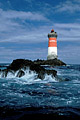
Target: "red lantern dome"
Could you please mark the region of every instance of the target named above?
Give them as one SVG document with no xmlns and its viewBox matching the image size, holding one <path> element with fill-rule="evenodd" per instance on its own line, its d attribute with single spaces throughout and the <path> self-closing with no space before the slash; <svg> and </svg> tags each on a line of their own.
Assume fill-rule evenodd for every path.
<svg viewBox="0 0 80 120">
<path fill-rule="evenodd" d="M 53 30 L 52 28 L 51 33 L 54 32 L 54 28 Z"/>
</svg>

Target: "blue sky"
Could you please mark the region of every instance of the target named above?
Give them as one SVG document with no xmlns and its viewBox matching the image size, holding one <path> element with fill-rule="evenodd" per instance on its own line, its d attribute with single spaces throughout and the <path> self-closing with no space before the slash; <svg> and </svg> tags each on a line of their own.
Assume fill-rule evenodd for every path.
<svg viewBox="0 0 80 120">
<path fill-rule="evenodd" d="M 35 59 L 45 59 L 47 58 L 48 40 L 47 34 L 49 33 L 51 29 L 53 29 L 57 32 L 58 36 L 57 40 L 58 50 L 58 55 L 59 59 L 60 59 L 67 63 L 75 63 L 79 64 L 80 62 L 80 0 L 0 0 L 0 63 L 5 62 L 5 63 L 12 62 L 13 59 L 22 58 L 34 60 Z"/>
</svg>

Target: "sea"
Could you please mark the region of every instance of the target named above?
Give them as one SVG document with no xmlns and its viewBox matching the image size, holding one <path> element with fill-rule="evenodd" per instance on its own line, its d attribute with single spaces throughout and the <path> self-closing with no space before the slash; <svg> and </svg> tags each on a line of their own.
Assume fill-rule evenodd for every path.
<svg viewBox="0 0 80 120">
<path fill-rule="evenodd" d="M 63 118 L 71 118 L 77 120 L 80 118 L 80 65 L 74 64 L 68 64 L 70 65 L 62 66 L 51 67 L 49 66 L 42 66 L 46 69 L 56 70 L 57 72 L 57 77 L 53 77 L 53 78 L 49 75 L 45 75 L 45 77 L 43 80 L 36 78 L 38 79 L 35 79 L 36 73 L 32 71 L 30 74 L 28 69 L 24 72 L 26 73 L 23 77 L 19 78 L 14 75 L 14 76 L 10 73 L 9 72 L 6 78 L 4 78 L 3 79 L 2 74 L 0 71 L 0 120 L 25 120 L 28 118 L 34 119 L 32 118 L 34 118 L 38 120 L 45 120 L 53 118 L 57 118 L 59 120 L 58 118 L 60 117 Z M 0 69 L 4 69 L 10 64 L 0 64 Z"/>
</svg>

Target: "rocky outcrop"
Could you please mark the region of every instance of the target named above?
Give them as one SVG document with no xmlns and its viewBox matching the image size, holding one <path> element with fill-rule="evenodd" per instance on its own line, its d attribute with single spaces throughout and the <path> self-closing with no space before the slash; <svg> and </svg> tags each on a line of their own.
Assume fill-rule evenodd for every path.
<svg viewBox="0 0 80 120">
<path fill-rule="evenodd" d="M 34 61 L 34 64 L 43 65 L 47 65 L 56 66 L 60 66 L 65 65 L 67 64 L 58 59 L 46 60 L 40 60 L 38 59 Z"/>
<path fill-rule="evenodd" d="M 45 78 L 45 74 L 50 75 L 53 77 L 54 75 L 54 78 L 57 74 L 57 71 L 53 70 L 47 70 L 43 67 L 40 65 L 47 65 L 56 66 L 67 65 L 65 63 L 57 59 L 51 60 L 39 60 L 39 59 L 34 61 L 22 59 L 15 59 L 17 60 L 13 60 L 13 62 L 6 68 L 8 69 L 2 70 L 2 77 L 7 77 L 8 73 L 10 73 L 14 75 L 16 72 L 17 70 L 17 74 L 16 77 L 21 77 L 25 75 L 25 72 L 23 72 L 27 69 L 25 68 L 29 68 L 30 72 L 33 71 L 37 74 L 37 78 L 44 79 Z"/>
<path fill-rule="evenodd" d="M 45 74 L 51 75 L 53 76 L 51 77 L 56 76 L 57 72 L 58 71 L 53 70 L 49 70 L 43 69 L 45 68 L 39 65 L 41 64 L 35 64 L 35 62 L 30 61 L 32 60 L 19 59 L 15 59 L 17 60 L 13 60 L 13 61 L 7 68 L 7 69 L 1 71 L 3 72 L 2 77 L 7 77 L 7 76 L 9 72 L 16 73 L 16 71 L 18 71 L 16 77 L 21 77 L 25 75 L 25 72 L 24 72 L 26 68 L 29 68 L 30 71 L 34 71 L 37 75 L 37 78 L 44 79 L 45 78 Z"/>
<path fill-rule="evenodd" d="M 18 70 L 22 68 L 25 68 L 26 66 L 29 67 L 34 64 L 33 63 L 31 60 L 19 59 L 15 59 L 17 60 L 13 60 L 13 62 L 6 68 L 9 70 L 17 71 Z"/>
</svg>

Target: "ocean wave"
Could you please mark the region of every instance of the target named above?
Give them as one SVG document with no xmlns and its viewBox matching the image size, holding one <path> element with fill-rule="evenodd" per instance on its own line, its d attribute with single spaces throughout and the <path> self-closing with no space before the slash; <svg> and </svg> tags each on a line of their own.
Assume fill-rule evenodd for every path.
<svg viewBox="0 0 80 120">
<path fill-rule="evenodd" d="M 5 77 L 6 81 L 8 79 L 14 79 L 15 80 L 16 78 L 17 82 L 24 84 L 28 84 L 39 83 L 43 83 L 54 82 L 58 82 L 58 81 L 54 76 L 45 74 L 45 76 L 43 80 L 39 78 L 38 79 L 38 74 L 34 71 L 32 71 L 28 68 L 24 69 L 26 70 L 22 69 L 21 69 L 15 72 L 14 71 L 10 71 L 8 72 L 6 78 L 5 75 L 4 71 L 1 71 L 0 74 L 0 78 L 4 79 Z M 19 76 L 19 72 L 22 71 L 24 72 L 24 76 L 23 74 L 20 78 Z"/>
</svg>

